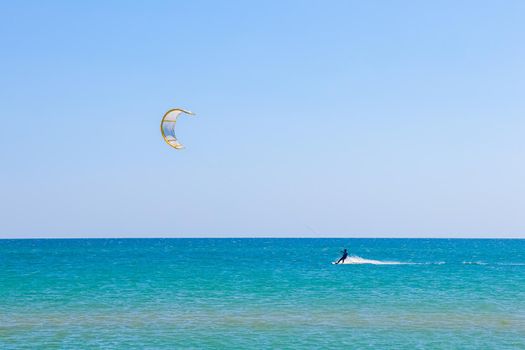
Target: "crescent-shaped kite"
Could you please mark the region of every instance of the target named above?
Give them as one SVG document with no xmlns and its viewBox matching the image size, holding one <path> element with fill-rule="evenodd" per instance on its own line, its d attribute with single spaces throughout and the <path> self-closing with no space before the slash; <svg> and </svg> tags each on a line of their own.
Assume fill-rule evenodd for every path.
<svg viewBox="0 0 525 350">
<path fill-rule="evenodd" d="M 167 144 L 176 149 L 181 149 L 185 147 L 180 143 L 178 141 L 175 134 L 175 127 L 177 119 L 181 113 L 192 115 L 196 115 L 190 111 L 178 108 L 174 108 L 167 111 L 164 115 L 161 122 L 160 127 L 162 135 Z"/>
</svg>

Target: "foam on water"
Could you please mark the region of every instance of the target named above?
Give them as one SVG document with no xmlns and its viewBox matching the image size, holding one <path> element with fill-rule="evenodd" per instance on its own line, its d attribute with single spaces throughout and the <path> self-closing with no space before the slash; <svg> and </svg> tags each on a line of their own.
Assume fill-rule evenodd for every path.
<svg viewBox="0 0 525 350">
<path fill-rule="evenodd" d="M 411 262 L 389 261 L 375 260 L 371 259 L 367 259 L 357 256 L 348 256 L 342 264 L 352 264 L 357 265 L 361 264 L 382 265 L 442 265 L 447 263 L 443 261 L 431 262 Z M 331 263 L 336 265 L 337 260 Z"/>
<path fill-rule="evenodd" d="M 367 259 L 357 256 L 349 256 L 344 262 L 339 264 L 340 265 L 344 264 L 359 265 L 363 264 L 378 265 L 443 265 L 448 263 L 444 261 L 428 262 L 411 262 L 389 261 L 375 260 L 371 259 Z M 461 264 L 464 265 L 492 265 L 483 261 L 462 261 Z M 525 263 L 514 263 L 495 263 L 495 265 L 506 266 L 525 266 Z M 331 263 L 336 264 L 337 260 Z"/>
<path fill-rule="evenodd" d="M 383 265 L 397 265 L 414 264 L 412 263 L 393 261 L 386 261 L 367 259 L 357 256 L 349 256 L 341 263 L 339 264 L 362 264 Z M 333 262 L 334 265 L 337 262 Z"/>
</svg>

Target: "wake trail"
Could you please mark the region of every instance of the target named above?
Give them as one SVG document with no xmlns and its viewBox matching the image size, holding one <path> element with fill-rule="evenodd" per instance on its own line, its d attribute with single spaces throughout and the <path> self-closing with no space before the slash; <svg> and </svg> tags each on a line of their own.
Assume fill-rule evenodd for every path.
<svg viewBox="0 0 525 350">
<path fill-rule="evenodd" d="M 403 265 L 439 265 L 450 264 L 451 262 L 440 261 L 430 262 L 407 262 L 384 260 L 380 260 L 368 259 L 353 255 L 346 258 L 345 261 L 336 265 Z M 453 262 L 452 265 L 456 264 L 467 265 L 479 265 L 484 266 L 489 265 L 512 266 L 525 266 L 525 263 L 519 262 L 504 262 L 490 263 L 483 261 L 463 261 L 461 262 Z M 332 262 L 332 264 L 336 264 L 337 260 Z"/>
<path fill-rule="evenodd" d="M 403 262 L 395 261 L 386 261 L 367 259 L 357 256 L 350 256 L 343 260 L 345 261 L 338 264 L 361 264 L 382 265 L 407 265 L 418 264 L 416 263 Z M 332 262 L 332 264 L 336 264 L 336 262 Z"/>
</svg>

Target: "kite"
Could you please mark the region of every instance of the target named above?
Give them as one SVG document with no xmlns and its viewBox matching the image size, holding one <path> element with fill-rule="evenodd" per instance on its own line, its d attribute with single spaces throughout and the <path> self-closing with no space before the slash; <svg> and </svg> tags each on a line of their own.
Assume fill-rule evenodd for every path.
<svg viewBox="0 0 525 350">
<path fill-rule="evenodd" d="M 167 111 L 164 115 L 161 122 L 160 127 L 162 135 L 167 144 L 176 149 L 181 149 L 185 147 L 177 140 L 175 133 L 175 128 L 178 116 L 182 114 L 195 115 L 193 112 L 178 108 L 174 108 Z"/>
</svg>

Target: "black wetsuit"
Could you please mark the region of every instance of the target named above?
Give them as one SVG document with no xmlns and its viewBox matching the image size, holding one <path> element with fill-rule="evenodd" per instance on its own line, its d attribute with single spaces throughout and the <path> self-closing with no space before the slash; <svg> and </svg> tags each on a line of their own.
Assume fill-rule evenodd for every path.
<svg viewBox="0 0 525 350">
<path fill-rule="evenodd" d="M 342 262 L 344 263 L 344 261 L 348 256 L 348 254 L 346 248 L 343 252 L 343 256 L 338 260 L 336 264 L 340 264 L 338 263 Z"/>
</svg>

